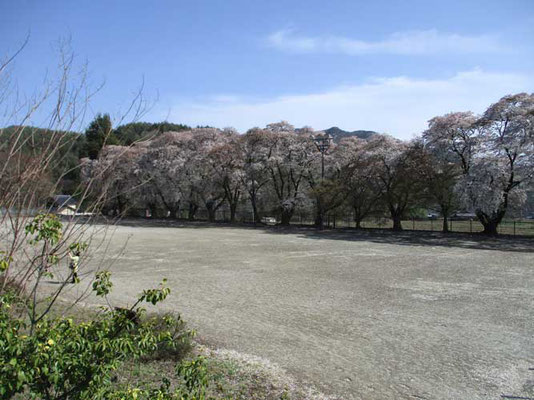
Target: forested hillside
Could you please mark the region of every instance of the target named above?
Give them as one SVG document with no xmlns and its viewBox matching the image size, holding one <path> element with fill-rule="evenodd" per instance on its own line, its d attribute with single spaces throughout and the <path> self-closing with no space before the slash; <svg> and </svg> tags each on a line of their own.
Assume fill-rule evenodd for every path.
<svg viewBox="0 0 534 400">
<path fill-rule="evenodd" d="M 103 145 L 122 145 L 127 146 L 136 142 L 153 138 L 164 132 L 173 131 L 183 131 L 191 128 L 182 124 L 176 124 L 164 121 L 156 123 L 137 122 L 121 125 L 113 130 L 109 118 L 105 115 L 98 115 L 85 132 L 67 132 L 47 129 L 31 126 L 10 126 L 0 129 L 0 158 L 5 159 L 12 149 L 20 149 L 27 161 L 37 154 L 41 154 L 52 145 L 58 145 L 58 150 L 48 164 L 47 171 L 43 171 L 47 177 L 48 185 L 56 185 L 54 192 L 64 194 L 75 194 L 76 190 L 80 183 L 80 175 L 79 160 L 92 154 L 95 159 Z"/>
<path fill-rule="evenodd" d="M 367 139 L 376 134 L 377 132 L 365 130 L 347 131 L 341 129 L 337 127 L 332 127 L 323 131 L 333 137 L 333 139 L 337 144 L 342 138 L 351 137 L 357 137 L 361 139 Z"/>
</svg>

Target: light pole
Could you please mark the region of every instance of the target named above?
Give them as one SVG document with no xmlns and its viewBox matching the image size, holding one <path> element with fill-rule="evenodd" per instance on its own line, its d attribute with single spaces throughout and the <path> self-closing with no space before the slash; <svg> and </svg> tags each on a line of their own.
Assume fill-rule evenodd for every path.
<svg viewBox="0 0 534 400">
<path fill-rule="evenodd" d="M 312 137 L 317 148 L 320 151 L 321 155 L 321 180 L 324 180 L 324 156 L 328 149 L 329 149 L 332 139 L 331 135 L 324 133 L 326 134 L 319 134 L 313 137 Z"/>
<path fill-rule="evenodd" d="M 311 136 L 317 148 L 321 154 L 321 182 L 325 181 L 324 180 L 324 157 L 330 146 L 332 139 L 333 138 L 329 135 L 325 133 Z M 315 223 L 318 228 L 322 230 L 323 228 L 323 211 L 320 196 L 317 196 L 317 214 Z"/>
</svg>

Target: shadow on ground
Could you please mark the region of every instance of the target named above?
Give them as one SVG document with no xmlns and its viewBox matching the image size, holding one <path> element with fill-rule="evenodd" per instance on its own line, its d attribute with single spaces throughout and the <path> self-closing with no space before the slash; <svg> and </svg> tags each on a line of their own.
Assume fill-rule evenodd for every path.
<svg viewBox="0 0 534 400">
<path fill-rule="evenodd" d="M 220 222 L 212 223 L 201 221 L 192 221 L 157 219 L 127 218 L 112 223 L 121 226 L 142 227 L 177 228 L 199 229 L 212 228 L 259 230 L 274 234 L 296 234 L 307 239 L 334 240 L 415 246 L 446 247 L 456 247 L 470 249 L 490 250 L 512 252 L 525 252 L 534 253 L 534 238 L 504 235 L 497 237 L 489 237 L 479 234 L 430 232 L 426 231 L 409 231 L 395 232 L 391 230 L 379 229 L 356 229 L 344 228 L 333 230 L 329 229 L 319 230 L 309 226 L 293 226 L 289 227 L 247 224 L 233 224 Z"/>
<path fill-rule="evenodd" d="M 457 247 L 469 249 L 492 250 L 514 252 L 530 252 L 534 253 L 534 239 L 530 238 L 506 237 L 491 238 L 485 237 L 479 234 L 472 234 L 452 233 L 446 234 L 435 232 L 409 231 L 397 232 L 382 230 L 348 230 L 324 231 L 311 231 L 302 233 L 304 237 L 312 239 L 323 239 L 353 241 L 367 241 L 375 243 L 415 246 L 448 247 Z"/>
</svg>

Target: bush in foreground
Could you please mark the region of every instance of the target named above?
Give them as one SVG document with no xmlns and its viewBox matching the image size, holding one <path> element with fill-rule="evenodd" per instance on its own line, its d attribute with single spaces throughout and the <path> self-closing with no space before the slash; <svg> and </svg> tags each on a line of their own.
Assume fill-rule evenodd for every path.
<svg viewBox="0 0 534 400">
<path fill-rule="evenodd" d="M 10 290 L 0 292 L 0 398 L 8 399 L 18 395 L 34 399 L 204 399 L 205 374 L 202 358 L 180 363 L 176 368 L 176 375 L 184 381 L 184 385 L 171 390 L 169 381 L 165 378 L 157 388 L 144 385 L 119 387 L 113 383 L 114 375 L 126 360 L 135 360 L 164 351 L 168 352 L 184 350 L 190 336 L 183 331 L 183 322 L 172 316 L 144 318 L 145 311 L 140 305 L 145 302 L 155 305 L 164 300 L 171 293 L 164 280 L 159 288 L 144 290 L 130 309 L 106 307 L 90 321 L 75 322 L 71 318 L 55 317 L 46 312 L 36 319 L 35 303 L 29 302 L 30 311 L 26 314 L 18 312 L 17 308 L 21 301 L 20 296 Z M 60 237 L 62 225 L 54 216 L 38 215 L 26 228 L 34 237 L 33 242 L 50 243 L 52 237 Z M 109 271 L 99 271 L 91 287 L 97 296 L 106 297 L 112 289 Z M 0 277 L 9 267 L 10 259 L 3 256 Z M 54 258 L 52 254 L 43 254 L 46 259 Z"/>
</svg>

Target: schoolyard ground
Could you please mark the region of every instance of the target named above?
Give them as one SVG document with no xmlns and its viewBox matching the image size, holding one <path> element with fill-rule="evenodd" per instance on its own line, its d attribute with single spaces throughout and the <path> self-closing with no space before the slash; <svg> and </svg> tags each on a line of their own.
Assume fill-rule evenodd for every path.
<svg viewBox="0 0 534 400">
<path fill-rule="evenodd" d="M 497 399 L 534 397 L 534 239 L 485 239 L 469 236 L 383 232 L 327 231 L 320 232 L 304 229 L 251 228 L 197 224 L 149 226 L 132 221 L 112 229 L 114 234 L 104 240 L 99 251 L 106 254 L 106 262 L 94 257 L 83 276 L 82 285 L 97 267 L 111 269 L 114 286 L 111 301 L 118 305 L 131 304 L 142 289 L 155 286 L 165 276 L 173 293 L 159 308 L 179 312 L 207 343 L 267 359 L 280 365 L 303 382 L 312 384 L 324 392 L 346 399 Z M 81 286 L 70 288 L 72 296 Z"/>
</svg>

